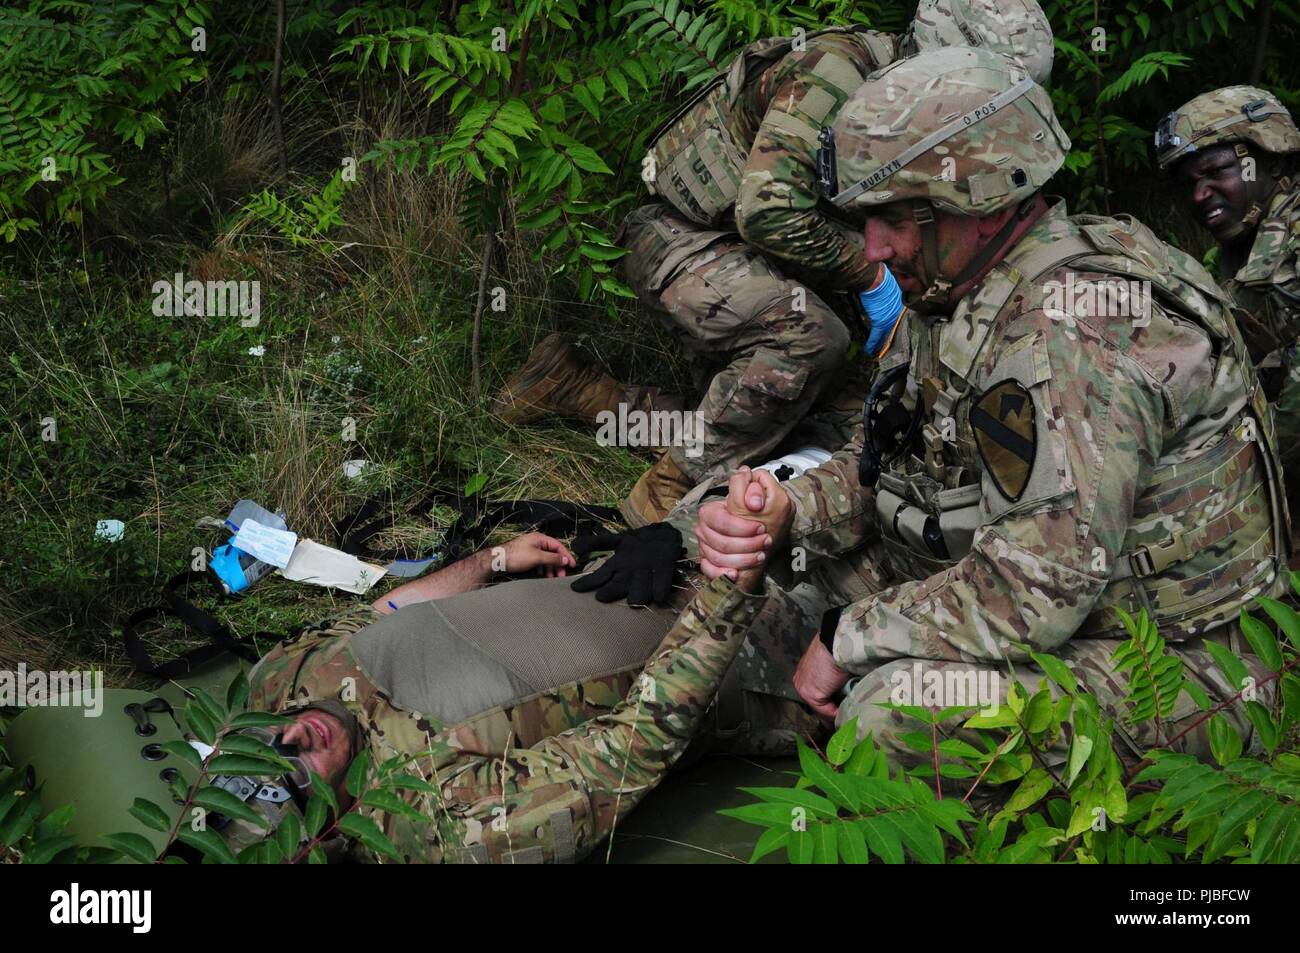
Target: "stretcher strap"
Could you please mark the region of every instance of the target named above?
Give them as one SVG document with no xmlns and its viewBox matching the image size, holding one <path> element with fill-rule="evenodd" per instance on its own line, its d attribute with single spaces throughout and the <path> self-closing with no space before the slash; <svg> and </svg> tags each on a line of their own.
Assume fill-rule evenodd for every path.
<svg viewBox="0 0 1300 953">
<path fill-rule="evenodd" d="M 208 612 L 195 605 L 181 593 L 193 582 L 211 586 L 219 599 L 223 594 L 214 576 L 204 572 L 188 570 L 170 578 L 163 589 L 165 604 L 139 610 L 128 618 L 123 626 L 124 646 L 128 657 L 137 670 L 146 675 L 163 680 L 169 680 L 186 677 L 199 667 L 223 654 L 230 652 L 255 663 L 259 657 L 253 637 L 235 638 L 225 625 Z M 154 660 L 139 633 L 141 624 L 169 617 L 179 618 L 187 627 L 205 636 L 209 643 L 189 650 L 170 660 L 160 663 Z"/>
</svg>

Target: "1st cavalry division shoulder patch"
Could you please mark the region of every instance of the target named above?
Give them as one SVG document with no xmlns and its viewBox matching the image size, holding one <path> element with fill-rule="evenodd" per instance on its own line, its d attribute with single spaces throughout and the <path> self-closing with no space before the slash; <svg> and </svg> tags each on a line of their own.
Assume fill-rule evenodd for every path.
<svg viewBox="0 0 1300 953">
<path fill-rule="evenodd" d="M 969 422 L 974 431 L 975 441 L 987 472 L 1001 494 L 1012 502 L 1017 502 L 1028 484 L 1036 453 L 1035 408 L 1033 398 L 1021 383 L 1009 378 L 987 389 L 971 408 Z"/>
</svg>

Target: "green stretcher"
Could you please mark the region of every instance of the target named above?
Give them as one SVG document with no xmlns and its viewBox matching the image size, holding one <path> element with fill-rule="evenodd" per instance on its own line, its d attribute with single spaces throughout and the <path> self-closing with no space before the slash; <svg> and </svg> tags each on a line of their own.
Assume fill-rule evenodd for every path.
<svg viewBox="0 0 1300 953">
<path fill-rule="evenodd" d="M 753 759 L 727 755 L 710 756 L 669 776 L 617 827 L 612 839 L 587 858 L 586 863 L 644 864 L 722 864 L 747 862 L 763 828 L 718 814 L 718 810 L 753 803 L 755 799 L 737 788 L 793 786 L 798 766 L 797 758 Z M 785 851 L 778 851 L 761 859 L 759 863 L 784 863 Z"/>
<path fill-rule="evenodd" d="M 128 811 L 136 796 L 146 796 L 161 806 L 171 807 L 164 773 L 170 769 L 194 776 L 188 764 L 171 755 L 152 760 L 137 756 L 144 747 L 182 738 L 173 720 L 161 712 L 140 712 L 140 719 L 153 727 L 144 733 L 127 731 L 111 744 L 66 741 L 86 736 L 67 720 L 85 718 L 80 707 L 33 709 L 12 719 L 3 743 L 13 764 L 35 766 L 43 803 L 51 807 L 72 803 L 77 808 L 66 832 L 88 844 L 100 843 L 100 833 L 132 830 L 161 849 L 164 835 L 132 820 Z M 756 759 L 710 754 L 673 773 L 618 826 L 612 838 L 587 857 L 585 863 L 746 863 L 763 829 L 716 813 L 719 809 L 753 803 L 738 787 L 793 785 L 797 759 Z M 179 712 L 185 705 L 185 689 L 173 681 L 152 692 L 127 689 L 103 689 L 104 715 L 132 705 L 147 706 L 161 698 Z M 221 697 L 242 661 L 232 655 L 225 655 L 195 671 L 184 683 Z M 90 790 L 85 782 L 86 773 L 108 780 Z M 779 862 L 783 855 L 779 851 L 760 862 Z"/>
</svg>

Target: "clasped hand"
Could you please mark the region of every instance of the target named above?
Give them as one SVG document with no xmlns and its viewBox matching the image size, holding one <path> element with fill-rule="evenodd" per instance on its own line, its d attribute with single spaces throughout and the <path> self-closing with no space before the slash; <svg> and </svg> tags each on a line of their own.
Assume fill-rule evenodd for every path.
<svg viewBox="0 0 1300 953">
<path fill-rule="evenodd" d="M 768 471 L 742 468 L 730 478 L 726 501 L 713 501 L 701 507 L 696 528 L 702 572 L 710 578 L 726 575 L 747 591 L 757 591 L 771 559 L 778 556 L 784 547 L 795 515 L 791 498 Z M 831 653 L 815 634 L 794 675 L 794 687 L 812 710 L 825 719 L 834 719 L 838 711 L 836 699 L 851 675 L 837 666 Z"/>
</svg>

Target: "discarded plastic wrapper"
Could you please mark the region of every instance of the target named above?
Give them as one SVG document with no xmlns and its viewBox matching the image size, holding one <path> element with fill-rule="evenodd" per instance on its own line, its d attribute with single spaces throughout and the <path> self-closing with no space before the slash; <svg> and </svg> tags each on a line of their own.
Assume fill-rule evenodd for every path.
<svg viewBox="0 0 1300 953">
<path fill-rule="evenodd" d="M 288 565 L 298 540 L 297 534 L 286 530 L 266 526 L 250 516 L 244 519 L 239 530 L 230 542 L 237 549 L 262 561 L 282 569 Z"/>
<path fill-rule="evenodd" d="M 387 572 L 384 568 L 365 563 L 353 556 L 307 539 L 300 539 L 286 568 L 277 571 L 287 579 L 328 587 L 338 588 L 356 594 L 363 594 Z"/>
<path fill-rule="evenodd" d="M 251 500 L 247 499 L 240 499 L 234 506 L 225 521 L 226 527 L 233 533 L 238 532 L 245 519 L 252 518 L 265 527 L 280 530 L 287 530 L 287 525 L 283 513 L 272 513 Z"/>
<path fill-rule="evenodd" d="M 229 594 L 236 594 L 245 590 L 273 569 L 273 565 L 257 558 L 232 545 L 232 540 L 214 549 L 208 566 L 218 577 L 224 590 Z M 254 520 L 263 527 L 283 531 L 288 529 L 283 513 L 272 513 L 251 500 L 240 499 L 222 524 L 233 533 L 237 535 L 245 521 Z"/>
<path fill-rule="evenodd" d="M 410 560 L 400 559 L 390 562 L 385 568 L 385 572 L 396 577 L 407 578 L 421 575 L 432 565 L 440 559 L 440 555 L 436 554 L 427 558 Z"/>
<path fill-rule="evenodd" d="M 95 538 L 105 540 L 109 542 L 118 542 L 123 538 L 125 531 L 125 525 L 122 521 L 114 519 L 97 520 Z"/>
</svg>

